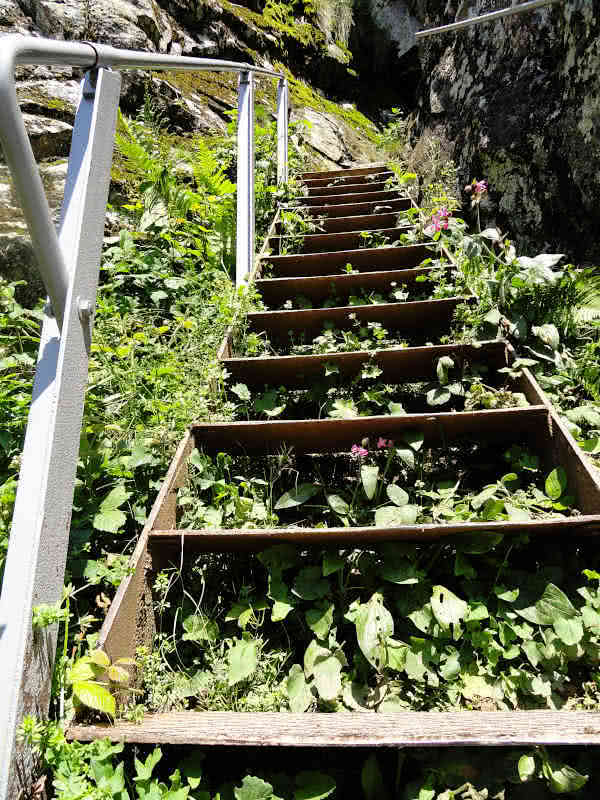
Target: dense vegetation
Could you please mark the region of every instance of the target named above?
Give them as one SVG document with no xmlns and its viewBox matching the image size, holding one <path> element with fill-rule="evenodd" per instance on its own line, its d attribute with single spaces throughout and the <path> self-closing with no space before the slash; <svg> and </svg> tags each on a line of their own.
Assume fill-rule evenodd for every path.
<svg viewBox="0 0 600 800">
<path fill-rule="evenodd" d="M 120 120 L 115 178 L 125 200 L 115 204 L 121 230 L 105 249 L 84 420 L 64 602 L 57 608 L 37 608 L 34 625 L 61 621 L 62 648 L 56 667 L 54 721 L 46 725 L 27 719 L 21 734 L 36 746 L 57 798 L 288 799 L 358 796 L 412 800 L 544 797 L 550 792 L 596 796 L 598 788 L 589 755 L 582 750 L 362 752 L 356 760 L 339 753 L 276 754 L 243 753 L 234 765 L 221 754 L 177 750 L 123 749 L 122 745 L 66 743 L 61 726 L 64 718 L 87 706 L 136 718 L 141 711 L 189 708 L 311 711 L 483 708 L 599 708 L 600 575 L 591 545 L 573 541 L 541 550 L 525 535 L 413 547 L 333 550 L 276 548 L 254 557 L 204 559 L 158 573 L 154 586 L 159 635 L 154 651 L 137 653 L 143 693 L 119 710 L 110 687 L 128 683 L 125 665 L 109 665 L 94 639 L 113 592 L 127 571 L 127 557 L 164 476 L 175 443 L 190 420 L 284 416 L 289 408 L 341 418 L 378 413 L 400 414 L 413 403 L 445 410 L 522 404 L 515 383 L 523 366 L 532 367 L 590 458 L 600 451 L 600 372 L 597 367 L 599 294 L 596 274 L 558 265 L 559 256 L 520 257 L 503 234 L 494 229 L 471 235 L 459 218 L 452 167 L 441 160 L 434 142 L 422 158 L 425 186 L 414 238 L 448 245 L 460 263 L 460 274 L 450 283 L 437 256 L 426 296 L 475 290 L 481 302 L 459 308 L 450 340 L 470 342 L 508 334 L 524 357 L 507 375 L 483 376 L 477 366 L 440 362 L 435 383 L 410 387 L 380 383 L 370 364 L 351 385 L 340 386 L 334 373 L 316 398 L 278 386 L 253 396 L 243 384 L 229 385 L 214 356 L 228 323 L 258 301 L 251 292 L 237 294 L 231 281 L 234 214 L 234 123 L 228 137 L 185 142 L 172 138 L 147 104 L 138 120 Z M 291 452 L 280 457 L 276 482 L 272 465 L 193 456 L 194 479 L 179 500 L 192 524 L 277 524 L 309 518 L 312 524 L 369 524 L 381 514 L 404 520 L 499 519 L 577 513 L 561 465 L 542 472 L 536 453 L 513 444 L 494 459 L 487 452 L 449 447 L 440 458 L 423 453 L 418 436 L 403 442 L 357 442 L 335 469 L 302 465 Z M 19 287 L 0 282 L 0 547 L 6 549 L 41 315 L 14 300 Z M 257 225 L 263 237 L 276 203 L 290 191 L 274 189 L 274 128 L 266 122 L 257 129 Z M 319 343 L 297 342 L 302 352 L 362 349 L 389 345 L 387 330 L 325 331 Z M 399 180 L 410 183 L 396 121 L 382 135 L 381 146 L 395 148 Z M 293 167 L 302 164 L 301 130 L 294 135 Z M 247 334 L 245 350 L 260 352 L 261 342 Z M 395 302 L 404 302 L 405 287 L 389 287 Z M 472 191 L 474 213 L 484 187 Z M 486 464 L 487 471 L 473 470 L 473 458 Z M 111 684 L 97 680 L 108 666 Z"/>
</svg>

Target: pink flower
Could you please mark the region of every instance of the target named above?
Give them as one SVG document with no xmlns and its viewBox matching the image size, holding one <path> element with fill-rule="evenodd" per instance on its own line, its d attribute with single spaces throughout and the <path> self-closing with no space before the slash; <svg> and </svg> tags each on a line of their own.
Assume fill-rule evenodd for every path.
<svg viewBox="0 0 600 800">
<path fill-rule="evenodd" d="M 379 437 L 377 444 L 377 448 L 381 449 L 393 446 L 393 442 L 391 439 L 387 441 L 384 437 Z"/>
<path fill-rule="evenodd" d="M 355 457 L 364 457 L 368 455 L 368 450 L 361 446 L 354 444 L 351 449 L 351 454 Z"/>
<path fill-rule="evenodd" d="M 488 185 L 487 181 L 483 180 L 479 181 L 475 181 L 474 186 L 474 192 L 477 194 L 481 194 L 488 190 Z"/>
</svg>

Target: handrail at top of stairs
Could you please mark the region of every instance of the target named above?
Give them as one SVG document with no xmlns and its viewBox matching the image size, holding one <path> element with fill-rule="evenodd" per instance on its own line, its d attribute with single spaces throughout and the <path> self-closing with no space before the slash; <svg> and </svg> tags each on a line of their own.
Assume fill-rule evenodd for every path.
<svg viewBox="0 0 600 800">
<path fill-rule="evenodd" d="M 164 71 L 232 71 L 240 74 L 239 121 L 238 150 L 242 156 L 240 172 L 247 171 L 253 158 L 252 132 L 245 117 L 253 116 L 247 95 L 253 96 L 252 75 L 259 74 L 278 79 L 277 137 L 278 145 L 278 182 L 287 182 L 287 122 L 288 90 L 286 77 L 283 73 L 247 63 L 208 58 L 176 56 L 121 49 L 99 43 L 59 41 L 11 34 L 3 38 L 0 54 L 0 106 L 2 110 L 0 121 L 0 140 L 29 229 L 39 270 L 60 327 L 69 283 L 69 275 L 50 213 L 45 194 L 17 100 L 15 80 L 16 65 L 65 65 L 96 70 L 104 68 L 116 70 L 153 69 Z M 237 252 L 238 260 L 242 258 L 246 272 L 242 275 L 242 263 L 236 274 L 238 283 L 242 282 L 252 265 L 253 253 Z M 253 223 L 253 210 L 244 209 L 242 226 Z M 249 192 L 248 181 L 241 176 L 239 191 Z"/>
<path fill-rule="evenodd" d="M 282 73 L 246 63 L 121 50 L 107 45 L 53 40 L 15 35 L 3 36 L 0 51 L 0 142 L 29 231 L 37 264 L 50 300 L 46 306 L 0 601 L 0 659 L 3 680 L 0 689 L 0 800 L 14 800 L 27 791 L 35 766 L 34 754 L 17 741 L 17 729 L 25 714 L 47 714 L 58 626 L 38 631 L 32 629 L 32 609 L 37 605 L 61 602 L 83 408 L 121 82 L 120 70 L 134 69 L 232 71 L 239 73 L 238 95 L 236 285 L 244 284 L 253 267 L 255 244 L 254 219 L 254 74 L 277 78 L 277 179 L 280 184 L 288 181 L 288 82 Z M 73 129 L 59 231 L 55 227 L 18 101 L 15 78 L 17 65 L 66 65 L 86 69 Z"/>
</svg>

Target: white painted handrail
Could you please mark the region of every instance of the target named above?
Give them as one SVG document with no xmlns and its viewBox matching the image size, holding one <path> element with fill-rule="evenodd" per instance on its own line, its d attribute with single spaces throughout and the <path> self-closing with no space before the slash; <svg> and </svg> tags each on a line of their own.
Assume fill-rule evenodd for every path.
<svg viewBox="0 0 600 800">
<path fill-rule="evenodd" d="M 133 69 L 231 71 L 239 73 L 236 285 L 244 284 L 254 262 L 254 74 L 265 75 L 278 80 L 277 127 L 278 183 L 287 182 L 288 90 L 284 74 L 245 63 L 154 54 L 119 49 L 99 44 L 68 42 L 12 35 L 3 37 L 0 52 L 0 141 L 30 233 L 39 270 L 50 299 L 46 309 L 0 601 L 0 794 L 0 800 L 13 800 L 28 790 L 34 770 L 31 754 L 16 742 L 16 732 L 24 714 L 47 715 L 57 633 L 56 625 L 39 632 L 32 629 L 32 610 L 36 605 L 61 601 L 87 374 L 121 80 L 118 70 Z M 17 100 L 14 68 L 20 64 L 68 65 L 87 69 L 74 125 L 59 234 L 55 229 L 37 166 Z"/>
</svg>

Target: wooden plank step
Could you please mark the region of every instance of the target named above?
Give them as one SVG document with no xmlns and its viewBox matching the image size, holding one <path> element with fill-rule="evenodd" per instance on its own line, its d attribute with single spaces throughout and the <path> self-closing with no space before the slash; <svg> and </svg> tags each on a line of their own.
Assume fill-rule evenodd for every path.
<svg viewBox="0 0 600 800">
<path fill-rule="evenodd" d="M 363 747 L 484 746 L 600 745 L 600 713 L 589 711 L 540 711 L 515 712 L 491 711 L 360 713 L 193 712 L 175 712 L 145 715 L 141 723 L 119 721 L 93 725 L 71 725 L 66 736 L 69 740 L 89 741 L 105 737 L 115 742 L 146 744 L 166 743 L 211 746 Z"/>
<path fill-rule="evenodd" d="M 365 175 L 346 175 L 342 172 L 328 178 L 315 178 L 303 180 L 304 185 L 308 187 L 327 186 L 334 181 L 339 185 L 344 185 L 348 183 L 364 184 L 372 181 L 382 180 L 384 181 L 394 176 L 394 172 L 387 170 L 382 170 L 378 172 Z"/>
<path fill-rule="evenodd" d="M 381 192 L 386 190 L 386 180 L 376 182 L 352 183 L 337 184 L 332 186 L 327 186 L 307 187 L 308 197 L 318 196 L 336 196 L 354 193 Z"/>
<path fill-rule="evenodd" d="M 397 224 L 398 212 L 385 213 L 362 215 L 354 215 L 346 217 L 340 217 L 322 218 L 318 223 L 325 233 L 339 233 L 368 230 L 373 230 L 393 227 Z"/>
<path fill-rule="evenodd" d="M 354 232 L 342 232 L 306 234 L 302 236 L 302 245 L 300 249 L 301 253 L 326 252 L 334 252 L 338 250 L 359 249 L 364 239 L 359 230 Z M 412 227 L 408 224 L 400 227 L 392 227 L 373 230 L 369 233 L 377 234 L 388 242 L 398 239 L 401 233 L 405 233 Z M 279 236 L 269 238 L 269 247 L 275 253 L 279 253 L 281 249 L 291 242 L 294 243 L 298 241 L 298 236 Z"/>
<path fill-rule="evenodd" d="M 381 371 L 380 380 L 390 383 L 418 380 L 436 380 L 436 361 L 443 356 L 450 356 L 457 365 L 467 362 L 485 363 L 492 371 L 508 366 L 515 356 L 510 344 L 502 340 L 493 340 L 480 343 L 476 346 L 469 344 L 451 344 L 371 351 L 294 356 L 276 356 L 268 358 L 237 358 L 225 359 L 221 362 L 230 374 L 230 382 L 243 382 L 252 390 L 262 389 L 265 385 L 276 386 L 282 384 L 289 388 L 308 388 L 314 379 L 323 377 L 326 365 L 335 365 L 342 377 L 354 377 L 366 363 L 375 364 Z M 543 404 L 543 394 L 528 371 L 511 383 L 511 390 L 524 393 L 531 405 Z"/>
<path fill-rule="evenodd" d="M 382 267 L 396 269 L 403 267 L 417 267 L 424 259 L 435 256 L 436 245 L 418 244 L 409 246 L 352 249 L 332 252 L 275 256 L 265 256 L 262 262 L 271 264 L 276 277 L 301 277 L 330 274 L 338 269 L 342 269 L 348 264 L 360 271 L 379 271 Z"/>
<path fill-rule="evenodd" d="M 347 330 L 353 327 L 353 319 L 362 323 L 371 322 L 379 322 L 388 330 L 405 332 L 409 335 L 421 334 L 424 341 L 449 330 L 454 311 L 459 304 L 472 300 L 472 298 L 458 296 L 438 300 L 364 305 L 314 309 L 256 312 L 246 315 L 249 329 L 258 333 L 265 332 L 268 339 L 274 342 L 286 341 L 290 331 L 304 333 L 309 340 L 323 331 L 325 323 L 332 323 L 338 328 Z"/>
<path fill-rule="evenodd" d="M 394 199 L 388 199 L 383 202 L 378 200 L 358 202 L 349 202 L 336 205 L 304 206 L 300 203 L 298 207 L 304 207 L 311 216 L 331 218 L 359 215 L 367 215 L 390 211 L 398 211 L 407 210 L 413 207 L 412 202 L 409 197 L 398 197 Z"/>
<path fill-rule="evenodd" d="M 387 164 L 384 162 L 374 162 L 374 163 L 358 167 L 350 168 L 339 168 L 335 170 L 308 172 L 300 173 L 300 180 L 306 180 L 324 178 L 334 178 L 342 176 L 359 175 L 366 175 L 379 172 L 383 169 L 387 169 Z"/>
<path fill-rule="evenodd" d="M 389 190 L 368 191 L 363 188 L 361 191 L 342 193 L 330 195 L 322 194 L 299 198 L 303 206 L 314 206 L 348 204 L 362 202 L 377 201 L 382 204 L 389 200 L 401 197 L 400 191 L 395 189 Z"/>
<path fill-rule="evenodd" d="M 359 290 L 384 292 L 389 291 L 393 282 L 415 288 L 417 278 L 427 277 L 432 271 L 441 267 L 418 267 L 405 269 L 362 272 L 355 274 L 335 274 L 314 276 L 259 279 L 255 281 L 255 287 L 260 294 L 264 303 L 269 307 L 273 308 L 298 295 L 303 295 L 312 301 L 315 306 L 320 304 L 334 293 L 342 297 Z M 450 264 L 443 268 L 450 273 L 455 269 L 454 265 Z M 430 284 L 424 282 L 419 285 L 426 288 Z"/>
</svg>

